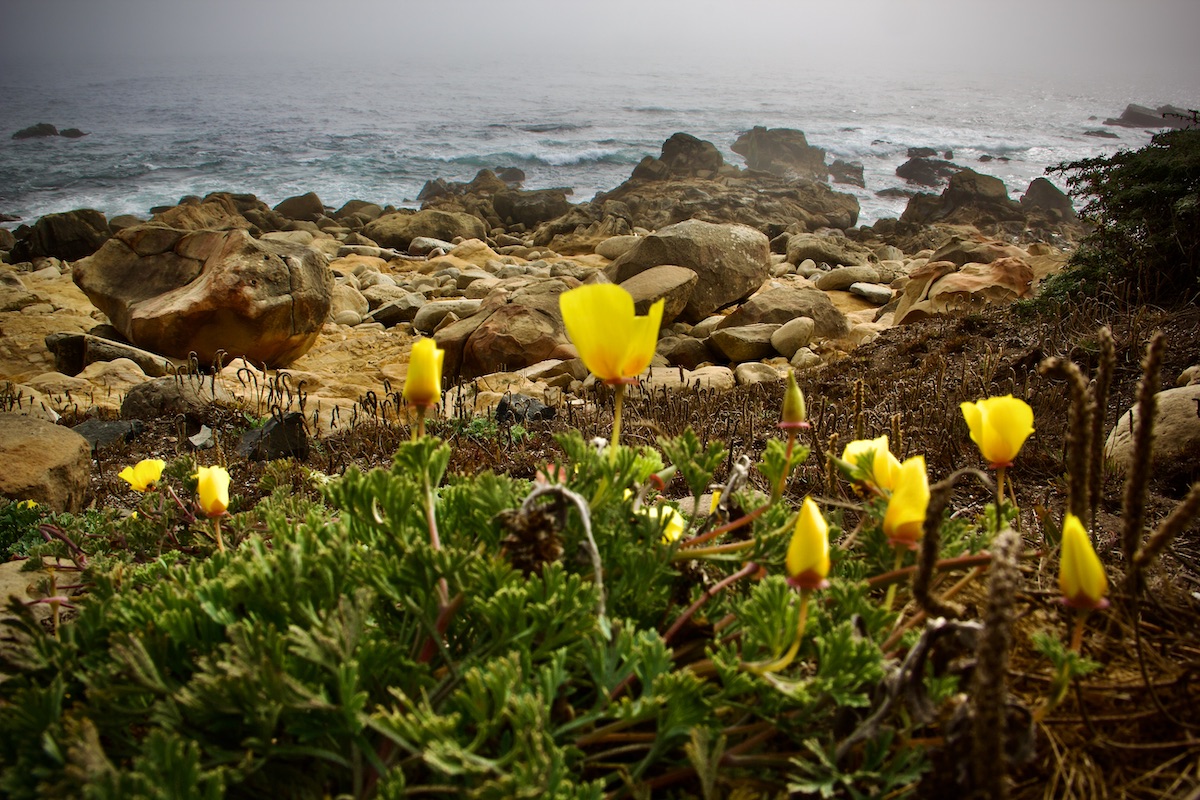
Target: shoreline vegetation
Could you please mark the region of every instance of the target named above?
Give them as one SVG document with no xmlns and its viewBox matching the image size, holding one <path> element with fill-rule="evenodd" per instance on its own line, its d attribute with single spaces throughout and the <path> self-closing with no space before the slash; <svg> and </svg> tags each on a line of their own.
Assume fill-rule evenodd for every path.
<svg viewBox="0 0 1200 800">
<path fill-rule="evenodd" d="M 1083 214 L 1047 179 L 1012 200 L 999 179 L 968 169 L 947 174 L 896 218 L 859 226 L 857 201 L 830 184 L 824 155 L 797 131 L 753 129 L 739 145 L 751 167 L 731 167 L 711 143 L 678 133 L 617 188 L 577 205 L 561 190 L 522 190 L 518 174 L 482 170 L 471 182 L 429 181 L 418 210 L 355 201 L 331 210 L 312 192 L 269 206 L 249 194 L 216 193 L 157 210 L 149 222 L 82 211 L 44 217 L 7 242 L 0 272 L 0 443 L 6 467 L 0 534 L 17 587 L 0 650 L 0 786 L 10 797 L 69 797 L 85 784 L 99 796 L 248 797 L 287 790 L 291 796 L 399 797 L 423 791 L 477 796 L 662 797 L 1186 797 L 1200 786 L 1191 722 L 1200 567 L 1196 405 L 1200 400 L 1200 320 L 1191 261 L 1160 268 L 1155 245 L 1179 239 L 1154 227 L 1128 241 L 1095 235 L 1129 209 L 1123 187 L 1155 184 L 1158 198 L 1194 191 L 1193 132 L 1159 135 L 1143 153 L 1089 162 L 1067 178 L 1093 191 Z M 1103 262 L 1107 281 L 1090 293 L 1088 264 Z"/>
</svg>

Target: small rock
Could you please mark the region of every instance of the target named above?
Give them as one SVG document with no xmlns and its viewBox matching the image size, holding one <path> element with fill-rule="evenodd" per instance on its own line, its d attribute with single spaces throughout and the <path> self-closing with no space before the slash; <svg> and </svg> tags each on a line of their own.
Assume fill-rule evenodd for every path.
<svg viewBox="0 0 1200 800">
<path fill-rule="evenodd" d="M 879 305 L 885 305 L 892 300 L 893 294 L 892 288 L 875 283 L 857 282 L 848 287 L 850 292 L 863 297 L 870 301 Z"/>
<path fill-rule="evenodd" d="M 815 330 L 815 322 L 812 318 L 801 316 L 793 319 L 783 324 L 771 337 L 771 344 L 776 351 L 785 357 L 790 359 L 802 348 L 807 346 L 812 340 Z"/>
<path fill-rule="evenodd" d="M 89 419 L 71 428 L 76 433 L 84 437 L 89 443 L 93 451 L 104 449 L 119 442 L 130 442 L 140 434 L 144 428 L 144 423 L 139 420 L 124 420 L 108 421 L 96 419 Z"/>
<path fill-rule="evenodd" d="M 735 378 L 738 385 L 748 385 L 762 383 L 780 382 L 783 378 L 775 368 L 759 362 L 750 362 L 737 365 L 734 371 Z"/>
<path fill-rule="evenodd" d="M 307 458 L 309 451 L 304 416 L 296 412 L 291 412 L 278 416 L 273 416 L 260 428 L 248 430 L 243 436 L 237 448 L 237 452 L 241 457 L 256 461 L 267 461 L 290 457 L 302 460 Z"/>
<path fill-rule="evenodd" d="M 521 394 L 504 395 L 496 407 L 495 414 L 496 421 L 504 423 L 509 422 L 522 423 L 553 419 L 556 415 L 556 409 L 543 403 L 535 398 Z"/>
</svg>

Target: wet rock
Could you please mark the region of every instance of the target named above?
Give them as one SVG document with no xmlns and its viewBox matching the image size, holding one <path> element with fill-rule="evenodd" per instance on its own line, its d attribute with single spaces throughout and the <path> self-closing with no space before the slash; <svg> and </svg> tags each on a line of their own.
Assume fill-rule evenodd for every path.
<svg viewBox="0 0 1200 800">
<path fill-rule="evenodd" d="M 749 168 L 768 172 L 785 177 L 797 177 L 818 181 L 826 181 L 829 171 L 825 162 L 826 152 L 821 148 L 810 145 L 802 131 L 783 128 L 773 129 L 757 126 L 740 135 L 731 147 L 732 151 L 744 157 Z"/>
<path fill-rule="evenodd" d="M 108 222 L 101 212 L 90 209 L 79 209 L 73 211 L 45 215 L 35 222 L 27 236 L 19 239 L 11 250 L 13 261 L 30 261 L 37 258 L 54 257 L 69 261 L 80 259 L 93 254 L 110 238 Z"/>
</svg>

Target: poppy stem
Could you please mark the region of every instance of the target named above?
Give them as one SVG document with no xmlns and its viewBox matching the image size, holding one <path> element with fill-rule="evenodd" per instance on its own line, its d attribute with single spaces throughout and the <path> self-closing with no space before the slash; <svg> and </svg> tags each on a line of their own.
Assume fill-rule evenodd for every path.
<svg viewBox="0 0 1200 800">
<path fill-rule="evenodd" d="M 616 461 L 616 449 L 619 443 L 621 428 L 621 420 L 623 407 L 624 389 L 624 383 L 617 383 L 615 386 L 614 409 L 614 416 L 610 454 L 610 460 Z"/>
<path fill-rule="evenodd" d="M 890 612 L 895 598 L 897 583 L 894 582 L 889 584 L 884 605 L 884 610 Z M 892 570 L 894 572 L 899 570 L 903 561 L 904 551 L 902 548 L 896 548 L 896 553 L 894 563 Z"/>
<path fill-rule="evenodd" d="M 1087 609 L 1081 609 L 1076 612 L 1070 645 L 1070 650 L 1078 655 L 1081 651 L 1083 634 L 1084 630 L 1085 622 L 1088 611 Z"/>
<path fill-rule="evenodd" d="M 215 516 L 213 520 L 214 526 L 214 533 L 215 539 L 219 552 L 225 553 L 226 551 L 221 531 L 220 518 Z"/>
<path fill-rule="evenodd" d="M 413 432 L 412 440 L 414 441 L 425 436 L 425 422 L 426 408 L 423 404 L 417 407 L 417 425 Z"/>
<path fill-rule="evenodd" d="M 809 602 L 814 589 L 802 589 L 801 593 L 798 619 L 795 637 L 787 651 L 779 658 L 771 662 L 746 665 L 751 672 L 759 675 L 778 672 L 788 667 L 794 660 L 799 650 L 807 625 Z"/>
<path fill-rule="evenodd" d="M 1005 493 L 1006 467 L 1000 465 L 997 469 L 996 498 L 996 532 L 998 533 L 1002 527 L 1002 508 L 1004 503 Z"/>
</svg>

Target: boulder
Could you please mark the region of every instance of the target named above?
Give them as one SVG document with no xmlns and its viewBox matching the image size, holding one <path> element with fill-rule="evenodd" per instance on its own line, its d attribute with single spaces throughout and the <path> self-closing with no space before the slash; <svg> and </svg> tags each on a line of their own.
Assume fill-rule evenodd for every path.
<svg viewBox="0 0 1200 800">
<path fill-rule="evenodd" d="M 671 175 L 697 176 L 714 175 L 724 166 L 725 162 L 718 149 L 711 143 L 689 134 L 680 132 L 673 135 L 664 142 L 659 160 Z"/>
<path fill-rule="evenodd" d="M 126 339 L 141 348 L 181 359 L 194 355 L 202 363 L 213 363 L 222 352 L 227 360 L 238 356 L 273 367 L 288 364 L 313 345 L 329 312 L 333 283 L 325 255 L 313 249 L 287 243 L 254 240 L 242 229 L 186 232 L 152 224 L 122 230 L 94 255 L 76 262 L 72 271 L 74 281 Z"/>
<path fill-rule="evenodd" d="M 0 413 L 0 462 L 5 466 L 0 472 L 0 495 L 13 501 L 31 500 L 58 512 L 80 512 L 88 499 L 91 465 L 91 446 L 85 438 L 67 428 L 21 414 Z"/>
<path fill-rule="evenodd" d="M 657 266 L 670 265 L 687 268 L 696 274 L 698 278 L 681 316 L 686 321 L 697 322 L 720 308 L 743 299 L 760 286 L 770 273 L 769 242 L 765 235 L 746 226 L 713 224 L 697 220 L 689 220 L 662 229 L 641 239 L 637 245 L 606 268 L 606 273 L 612 282 L 623 283 L 635 275 Z"/>
<path fill-rule="evenodd" d="M 911 199 L 901 217 L 901 221 L 919 224 L 938 222 L 950 224 L 969 224 L 984 229 L 1006 222 L 1024 221 L 1025 214 L 1020 204 L 1010 199 L 1003 181 L 996 177 L 978 173 L 970 169 L 963 169 L 953 175 L 939 199 L 928 195 L 920 194 Z"/>
<path fill-rule="evenodd" d="M 846 334 L 850 328 L 847 319 L 834 305 L 826 293 L 814 287 L 778 287 L 758 293 L 719 323 L 718 329 L 758 323 L 767 323 L 781 325 L 799 317 L 807 317 L 813 320 L 815 336 L 822 338 L 837 338 Z"/>
<path fill-rule="evenodd" d="M 698 280 L 698 275 L 693 270 L 673 265 L 661 265 L 646 270 L 633 276 L 621 283 L 622 288 L 626 289 L 634 299 L 636 313 L 640 315 L 645 314 L 651 305 L 659 299 L 665 300 L 661 325 L 669 325 L 683 312 Z"/>
<path fill-rule="evenodd" d="M 780 324 L 757 323 L 746 325 L 723 327 L 713 332 L 710 338 L 712 345 L 729 361 L 735 363 L 754 361 L 773 355 L 775 352 L 771 342 L 772 335 L 780 328 Z"/>
<path fill-rule="evenodd" d="M 946 261 L 960 267 L 969 263 L 990 263 L 1002 258 L 1025 258 L 1027 254 L 1019 248 L 997 241 L 970 238 L 952 237 L 935 250 L 929 258 L 931 262 Z"/>
<path fill-rule="evenodd" d="M 255 461 L 270 461 L 284 458 L 307 459 L 309 452 L 309 447 L 304 415 L 297 412 L 273 415 L 262 427 L 245 431 L 237 447 L 237 454 L 243 458 Z"/>
<path fill-rule="evenodd" d="M 876 283 L 880 281 L 880 272 L 873 266 L 861 265 L 863 266 L 847 266 L 839 267 L 819 275 L 815 281 L 816 287 L 823 291 L 842 291 L 846 290 L 855 283 L 862 282 Z"/>
<path fill-rule="evenodd" d="M 896 168 L 895 174 L 910 183 L 932 187 L 938 186 L 962 168 L 950 162 L 926 157 L 915 157 Z"/>
<path fill-rule="evenodd" d="M 815 322 L 812 318 L 803 316 L 792 319 L 782 325 L 772 334 L 771 343 L 774 350 L 790 360 L 797 351 L 811 343 L 815 330 Z"/>
<path fill-rule="evenodd" d="M 568 212 L 572 205 L 566 198 L 567 190 L 559 189 L 529 190 L 506 190 L 494 194 L 492 205 L 497 216 L 508 225 L 524 225 L 531 228 L 548 220 L 554 219 Z"/>
<path fill-rule="evenodd" d="M 969 263 L 957 269 L 950 261 L 932 261 L 914 271 L 910 276 L 894 315 L 895 325 L 910 323 L 935 314 L 973 310 L 985 305 L 1002 305 L 1030 295 L 1035 278 L 1034 272 L 1025 261 L 1014 258 L 1002 258 L 987 264 Z"/>
<path fill-rule="evenodd" d="M 614 260 L 625 254 L 637 244 L 640 238 L 635 235 L 628 234 L 626 235 L 614 236 L 604 240 L 597 245 L 595 249 L 596 254 L 600 255 L 609 260 Z"/>
<path fill-rule="evenodd" d="M 817 264 L 823 263 L 832 266 L 855 266 L 867 264 L 871 259 L 871 251 L 841 235 L 817 234 L 794 234 L 787 239 L 786 256 L 788 263 L 799 265 L 809 258 Z"/>
<path fill-rule="evenodd" d="M 803 131 L 783 128 L 773 129 L 757 126 L 741 134 L 731 147 L 734 152 L 744 157 L 749 168 L 768 172 L 785 177 L 797 177 L 818 181 L 826 180 L 829 172 L 825 162 L 826 153 L 823 149 L 809 145 Z"/>
<path fill-rule="evenodd" d="M 852 284 L 848 289 L 850 293 L 862 297 L 875 304 L 882 306 L 890 302 L 893 298 L 893 291 L 890 287 L 876 283 L 868 282 L 857 282 Z"/>
<path fill-rule="evenodd" d="M 652 368 L 649 375 L 640 380 L 640 390 L 651 393 L 661 390 L 673 391 L 700 390 L 726 390 L 734 388 L 736 382 L 733 371 L 727 366 L 710 365 L 691 370 L 674 368 L 666 369 Z"/>
<path fill-rule="evenodd" d="M 1020 204 L 1025 211 L 1038 210 L 1051 214 L 1064 221 L 1077 221 L 1078 217 L 1070 198 L 1050 181 L 1043 177 L 1038 177 L 1031 182 L 1026 192 L 1020 200 Z"/>
<path fill-rule="evenodd" d="M 460 237 L 467 239 L 484 239 L 488 231 L 482 219 L 465 213 L 432 209 L 411 213 L 399 212 L 382 216 L 366 225 L 362 233 L 383 247 L 406 251 L 414 237 L 429 237 L 448 241 Z"/>
<path fill-rule="evenodd" d="M 743 386 L 756 384 L 781 382 L 784 378 L 776 368 L 767 364 L 756 362 L 739 363 L 734 370 L 735 380 L 739 386 Z"/>
<path fill-rule="evenodd" d="M 120 412 L 123 419 L 152 419 L 182 415 L 195 424 L 205 423 L 211 420 L 217 407 L 236 405 L 237 400 L 225 386 L 204 376 L 182 374 L 149 380 L 130 389 L 122 402 Z"/>
<path fill-rule="evenodd" d="M 515 303 L 509 303 L 495 310 L 478 326 L 465 343 L 462 360 L 462 374 L 467 378 L 494 372 L 517 370 L 551 357 L 566 340 L 561 322 L 540 310 Z"/>
<path fill-rule="evenodd" d="M 690 336 L 668 336 L 660 340 L 656 352 L 667 360 L 670 365 L 690 369 L 695 369 L 704 363 L 713 361 L 715 355 L 706 341 Z"/>
<path fill-rule="evenodd" d="M 101 212 L 89 209 L 80 209 L 63 213 L 47 214 L 36 221 L 27 236 L 17 240 L 11 252 L 12 261 L 30 261 L 37 258 L 53 257 L 69 261 L 80 259 L 95 253 L 110 237 L 108 222 Z"/>
<path fill-rule="evenodd" d="M 55 357 L 56 371 L 69 376 L 77 375 L 92 363 L 113 361 L 119 359 L 130 359 L 146 376 L 159 377 L 174 373 L 182 363 L 142 349 L 96 335 L 66 332 L 61 332 L 45 336 L 45 345 Z"/>
<path fill-rule="evenodd" d="M 847 162 L 836 158 L 829 167 L 830 177 L 834 183 L 847 184 L 865 188 L 864 165 L 857 161 Z"/>
<path fill-rule="evenodd" d="M 325 208 L 317 194 L 313 191 L 306 194 L 287 198 L 272 208 L 275 212 L 288 219 L 314 222 L 325 215 Z"/>
<path fill-rule="evenodd" d="M 1151 463 L 1152 474 L 1178 480 L 1181 489 L 1200 477 L 1200 383 L 1162 390 L 1157 393 L 1154 423 L 1154 440 Z M 1113 461 L 1120 470 L 1127 471 L 1133 466 L 1133 434 L 1139 419 L 1137 406 L 1122 412 L 1115 427 L 1110 432 L 1105 444 L 1105 458 Z"/>
</svg>

